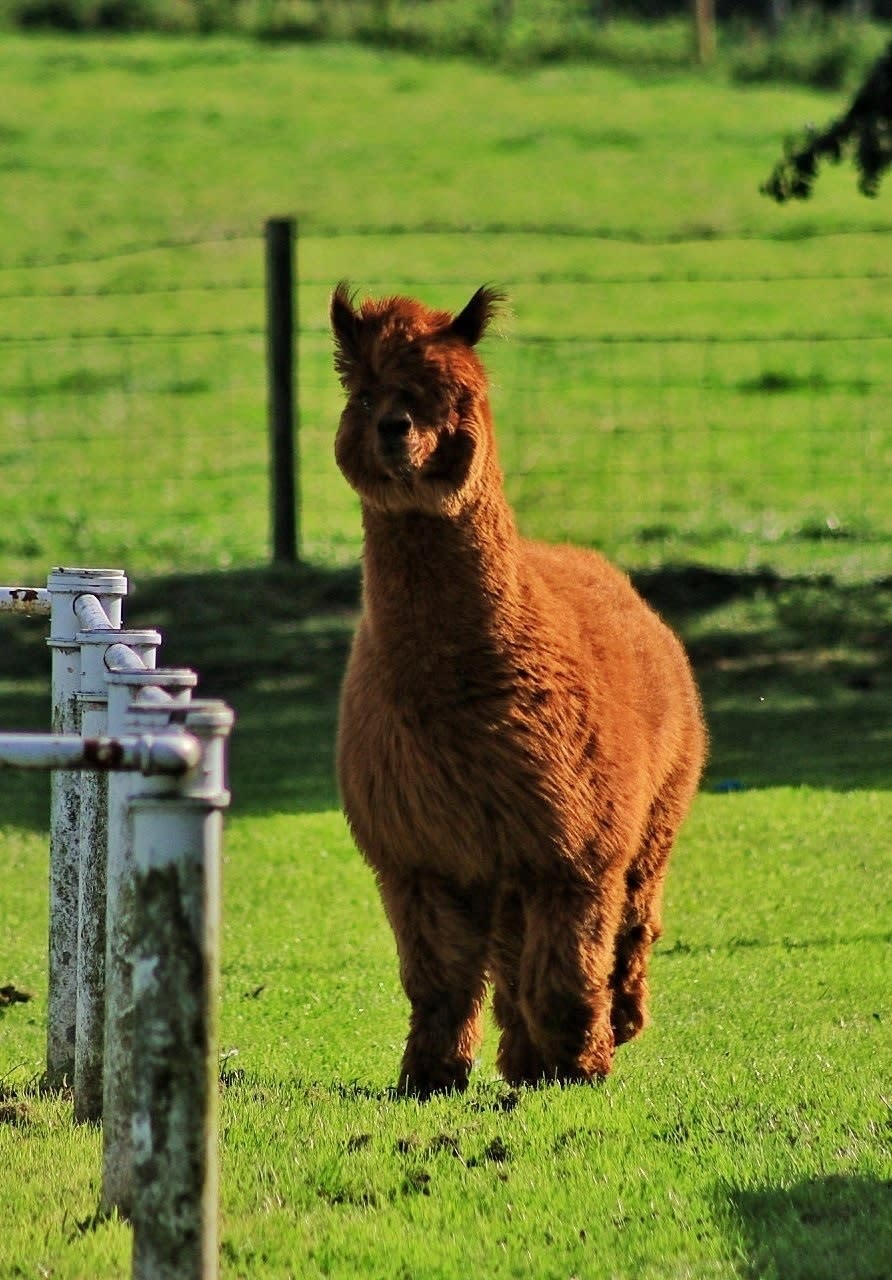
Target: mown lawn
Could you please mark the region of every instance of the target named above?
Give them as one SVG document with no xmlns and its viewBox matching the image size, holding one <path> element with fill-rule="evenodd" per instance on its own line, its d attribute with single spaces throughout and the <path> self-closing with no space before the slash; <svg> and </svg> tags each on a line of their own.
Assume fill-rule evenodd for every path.
<svg viewBox="0 0 892 1280">
<path fill-rule="evenodd" d="M 163 629 L 165 661 L 196 666 L 205 691 L 236 707 L 226 862 L 221 1030 L 223 1277 L 537 1277 L 644 1280 L 880 1280 L 892 1273 L 889 903 L 892 898 L 892 608 L 889 595 L 887 205 L 858 199 L 849 174 L 829 173 L 812 205 L 780 212 L 757 194 L 784 131 L 836 105 L 798 90 L 738 90 L 678 73 L 655 78 L 576 65 L 519 75 L 334 46 L 268 49 L 232 41 L 2 39 L 0 294 L 0 578 L 39 582 L 53 562 L 121 562 L 136 576 L 127 620 Z M 604 543 L 638 571 L 641 587 L 684 633 L 701 680 L 713 741 L 710 769 L 677 851 L 653 976 L 653 1025 L 603 1087 L 510 1091 L 495 1078 L 492 1034 L 468 1095 L 420 1106 L 392 1095 L 406 1018 L 389 930 L 337 808 L 331 761 L 338 686 L 357 605 L 358 516 L 330 459 L 337 400 L 324 318 L 327 289 L 342 274 L 373 290 L 416 289 L 435 305 L 456 306 L 485 278 L 509 285 L 515 313 L 490 351 L 509 490 L 529 531 Z M 100 1134 L 72 1127 L 67 1100 L 38 1095 L 44 1038 L 47 783 L 0 775 L 0 981 L 33 998 L 0 1007 L 0 1276 L 104 1280 L 128 1274 L 129 1228 L 97 1219 Z M 266 495 L 260 222 L 282 209 L 302 214 L 301 367 L 307 567 L 266 571 Z M 1 619 L 0 723 L 37 729 L 47 723 L 48 660 L 39 623 Z M 512 234 L 429 234 L 422 225 L 514 227 Z M 542 338 L 567 340 L 553 361 Z M 802 342 L 822 329 L 838 342 Z"/>
<path fill-rule="evenodd" d="M 132 601 L 131 620 L 161 624 L 170 662 L 194 661 L 207 691 L 228 697 L 240 716 L 232 750 L 233 808 L 227 831 L 221 1039 L 223 1276 L 460 1276 L 470 1265 L 492 1276 L 676 1277 L 755 1276 L 880 1280 L 892 1260 L 888 1091 L 890 846 L 888 650 L 872 647 L 889 624 L 874 598 L 822 592 L 820 601 L 843 640 L 828 654 L 815 597 L 763 583 L 748 600 L 743 581 L 718 577 L 675 617 L 696 657 L 714 740 L 710 770 L 678 849 L 667 895 L 667 931 L 653 962 L 653 1027 L 619 1054 L 615 1074 L 603 1087 L 512 1091 L 497 1081 L 491 1033 L 468 1095 L 420 1106 L 391 1093 L 407 1017 L 391 938 L 373 886 L 336 809 L 330 755 L 338 684 L 356 603 L 356 574 L 302 571 L 158 580 Z M 94 1129 L 73 1129 L 67 1104 L 32 1092 L 42 1067 L 45 984 L 46 785 L 0 777 L 4 866 L 0 936 L 3 978 L 35 998 L 3 1010 L 0 1233 L 12 1275 L 116 1276 L 125 1274 L 130 1233 L 122 1223 L 95 1221 L 101 1146 Z M 2 631 L 17 697 L 3 696 L 19 724 L 40 724 L 46 715 L 41 627 L 6 618 Z M 682 597 L 692 584 L 685 576 L 641 579 L 652 597 Z"/>
<path fill-rule="evenodd" d="M 667 906 L 668 931 L 654 962 L 654 1024 L 640 1043 L 621 1052 L 614 1075 L 603 1087 L 512 1091 L 496 1081 L 491 1037 L 469 1094 L 420 1106 L 391 1094 L 405 1020 L 391 941 L 372 886 L 335 814 L 232 819 L 227 840 L 227 902 L 222 1033 L 223 1276 L 456 1276 L 472 1266 L 492 1276 L 763 1276 L 879 1279 L 888 1273 L 890 1168 L 886 1066 L 890 1049 L 888 989 L 888 804 L 877 792 L 842 796 L 806 789 L 778 789 L 750 794 L 701 797 L 677 855 Z M 4 1015 L 5 1091 L 0 1140 L 5 1187 L 2 1229 L 8 1275 L 113 1276 L 124 1274 L 129 1232 L 122 1224 L 94 1222 L 100 1154 L 97 1132 L 72 1128 L 68 1106 L 14 1086 L 40 1069 L 42 1024 L 40 892 L 4 911 L 4 956 L 41 993 Z M 7 874 L 15 883 L 43 881 L 43 841 L 30 835 L 7 850 Z"/>
</svg>

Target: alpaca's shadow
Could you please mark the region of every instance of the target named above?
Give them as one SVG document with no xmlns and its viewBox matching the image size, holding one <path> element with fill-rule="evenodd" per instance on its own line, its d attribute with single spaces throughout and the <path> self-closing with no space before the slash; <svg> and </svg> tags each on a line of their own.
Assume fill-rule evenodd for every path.
<svg viewBox="0 0 892 1280">
<path fill-rule="evenodd" d="M 787 1189 L 730 1190 L 728 1200 L 745 1233 L 748 1262 L 747 1274 L 754 1280 L 769 1276 L 784 1280 L 881 1280 L 892 1275 L 892 1183 L 854 1175 L 836 1175 L 805 1181 Z"/>
<path fill-rule="evenodd" d="M 712 742 L 705 788 L 723 791 L 789 785 L 848 790 L 862 788 L 887 789 L 891 780 L 887 764 L 892 748 L 892 578 L 863 583 L 840 583 L 829 577 L 782 577 L 770 569 L 738 573 L 701 566 L 679 565 L 632 574 L 640 591 L 674 625 L 686 642 L 702 691 Z"/>
</svg>

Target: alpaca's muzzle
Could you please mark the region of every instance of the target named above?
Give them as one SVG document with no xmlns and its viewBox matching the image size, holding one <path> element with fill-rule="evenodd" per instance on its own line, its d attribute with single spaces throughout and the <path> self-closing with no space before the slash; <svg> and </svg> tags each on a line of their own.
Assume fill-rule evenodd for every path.
<svg viewBox="0 0 892 1280">
<path fill-rule="evenodd" d="M 401 471 L 409 464 L 410 435 L 413 425 L 413 421 L 408 411 L 397 411 L 384 415 L 377 423 L 378 452 L 382 462 L 389 468 Z"/>
</svg>

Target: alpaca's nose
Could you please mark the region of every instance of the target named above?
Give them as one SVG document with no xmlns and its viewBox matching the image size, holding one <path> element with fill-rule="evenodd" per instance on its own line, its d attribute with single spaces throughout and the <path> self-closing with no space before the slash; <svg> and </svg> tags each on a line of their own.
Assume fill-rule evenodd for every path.
<svg viewBox="0 0 892 1280">
<path fill-rule="evenodd" d="M 382 444 L 386 446 L 392 446 L 404 441 L 412 426 L 412 419 L 409 413 L 404 411 L 395 411 L 384 416 L 378 421 L 378 431 Z"/>
</svg>

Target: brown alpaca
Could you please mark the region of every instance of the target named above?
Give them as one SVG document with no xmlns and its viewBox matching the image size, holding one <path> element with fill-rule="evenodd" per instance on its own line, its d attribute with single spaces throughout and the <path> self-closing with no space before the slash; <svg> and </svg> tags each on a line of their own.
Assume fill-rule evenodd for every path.
<svg viewBox="0 0 892 1280">
<path fill-rule="evenodd" d="M 682 646 L 621 573 L 596 553 L 522 540 L 503 492 L 483 367 L 475 351 L 501 296 L 482 288 L 456 317 L 401 297 L 355 303 L 342 283 L 330 306 L 338 369 L 347 397 L 336 440 L 336 462 L 361 499 L 364 531 L 364 605 L 342 692 L 337 768 L 345 811 L 359 847 L 374 871 L 396 940 L 411 1017 L 399 1087 L 419 1095 L 466 1086 L 479 1038 L 487 979 L 494 985 L 494 1014 L 501 1031 L 497 1065 L 509 1082 L 590 1081 L 610 1072 L 615 1046 L 635 1036 L 646 1022 L 648 949 L 660 933 L 661 895 L 671 847 L 698 784 L 706 741 L 696 688 Z"/>
</svg>

